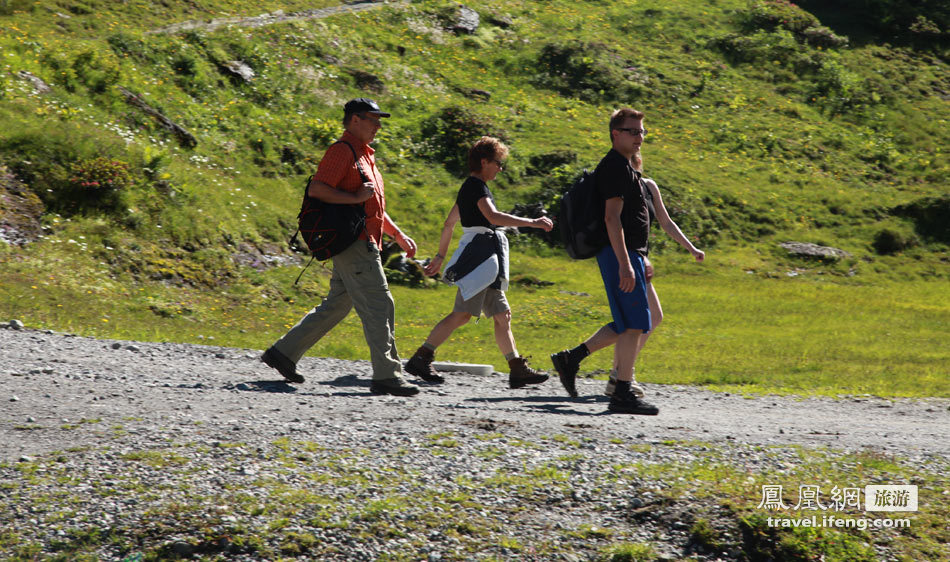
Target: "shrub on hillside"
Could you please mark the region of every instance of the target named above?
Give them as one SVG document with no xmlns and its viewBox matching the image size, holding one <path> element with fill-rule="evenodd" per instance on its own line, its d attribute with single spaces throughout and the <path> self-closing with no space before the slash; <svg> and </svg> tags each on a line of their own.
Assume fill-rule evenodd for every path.
<svg viewBox="0 0 950 562">
<path fill-rule="evenodd" d="M 547 153 L 534 155 L 529 158 L 529 163 L 526 172 L 529 175 L 549 175 L 556 169 L 563 166 L 573 165 L 579 157 L 575 151 L 568 149 L 560 149 Z"/>
<path fill-rule="evenodd" d="M 96 161 L 104 154 L 126 154 L 126 146 L 113 138 L 82 130 L 64 129 L 52 121 L 43 125 L 0 137 L 0 163 L 6 163 L 15 176 L 40 198 L 49 211 L 67 216 L 86 211 L 107 212 L 121 212 L 125 207 L 119 205 L 121 197 L 115 194 L 127 191 L 135 182 L 131 166 L 115 159 L 106 159 L 102 162 Z"/>
<path fill-rule="evenodd" d="M 43 54 L 40 61 L 53 71 L 53 82 L 72 92 L 77 91 L 80 87 L 84 87 L 94 94 L 102 93 L 119 81 L 121 74 L 119 62 L 113 53 L 106 51 L 84 50 L 74 54 L 60 52 Z"/>
<path fill-rule="evenodd" d="M 806 29 L 802 34 L 805 40 L 810 45 L 825 48 L 839 48 L 847 46 L 849 42 L 848 38 L 844 36 L 840 36 L 836 34 L 830 29 L 824 26 L 817 26 Z"/>
<path fill-rule="evenodd" d="M 424 138 L 425 150 L 432 157 L 440 161 L 451 171 L 462 174 L 468 171 L 467 160 L 468 152 L 476 140 L 483 136 L 492 136 L 500 139 L 504 142 L 508 142 L 508 135 L 506 131 L 492 122 L 490 118 L 473 110 L 457 106 L 448 106 L 424 121 L 421 132 Z"/>
<path fill-rule="evenodd" d="M 916 230 L 921 236 L 934 241 L 950 244 L 950 194 L 939 197 L 926 197 L 901 206 L 895 207 L 893 211 L 896 215 L 906 217 L 914 220 Z"/>
<path fill-rule="evenodd" d="M 131 173 L 129 164 L 120 160 L 103 157 L 99 157 L 91 159 L 74 162 L 69 171 L 69 177 L 64 187 L 69 199 L 69 204 L 83 210 L 95 209 L 112 212 L 122 209 L 123 195 L 134 185 L 134 179 Z"/>
<path fill-rule="evenodd" d="M 876 253 L 880 255 L 892 255 L 914 246 L 918 243 L 916 239 L 912 234 L 889 228 L 882 228 L 875 236 L 872 245 Z"/>
<path fill-rule="evenodd" d="M 115 54 L 119 56 L 127 56 L 143 62 L 154 62 L 154 50 L 148 47 L 142 39 L 123 32 L 119 32 L 107 37 L 107 42 Z"/>
<path fill-rule="evenodd" d="M 813 15 L 784 0 L 754 2 L 749 9 L 742 13 L 745 32 L 732 34 L 713 40 L 712 45 L 725 53 L 735 62 L 760 63 L 773 63 L 777 61 L 787 66 L 793 66 L 798 73 L 818 69 L 823 52 L 809 48 L 827 49 L 847 46 L 849 38 L 835 34 L 831 29 L 821 25 Z"/>
<path fill-rule="evenodd" d="M 636 75 L 628 75 L 632 68 L 616 53 L 604 44 L 594 43 L 572 43 L 549 43 L 541 49 L 537 59 L 537 66 L 541 71 L 535 80 L 540 86 L 552 89 L 568 96 L 591 101 L 635 98 L 643 93 L 644 79 Z"/>
<path fill-rule="evenodd" d="M 916 40 L 944 42 L 950 33 L 950 4 L 943 0 L 802 0 L 802 4 L 808 6 L 813 4 L 822 8 L 842 15 L 857 25 L 865 26 L 887 35 L 890 41 L 894 35 L 910 36 Z"/>
<path fill-rule="evenodd" d="M 73 161 L 92 153 L 92 149 L 84 139 L 70 139 L 61 131 L 43 128 L 32 130 L 22 131 L 6 137 L 0 137 L 0 154 L 15 176 L 28 186 L 41 198 L 47 207 L 56 207 L 55 196 L 56 188 L 68 179 L 68 168 Z"/>
<path fill-rule="evenodd" d="M 0 16 L 9 16 L 19 12 L 33 12 L 36 3 L 32 0 L 0 0 Z"/>
<path fill-rule="evenodd" d="M 871 92 L 866 86 L 863 80 L 856 74 L 847 70 L 837 59 L 825 58 L 815 75 L 811 99 L 819 100 L 824 97 L 823 102 L 829 108 L 839 112 L 855 106 L 873 101 L 871 97 Z"/>
<path fill-rule="evenodd" d="M 747 28 L 771 31 L 778 29 L 784 29 L 799 34 L 810 28 L 821 25 L 816 17 L 810 13 L 803 10 L 795 4 L 786 0 L 766 0 L 754 2 L 751 7 L 742 15 Z"/>
<path fill-rule="evenodd" d="M 737 63 L 756 63 L 773 65 L 777 62 L 783 67 L 791 69 L 798 73 L 805 73 L 813 71 L 819 68 L 822 55 L 818 53 L 813 53 L 796 39 L 792 33 L 787 30 L 782 29 L 775 31 L 760 31 L 750 34 L 732 34 L 713 40 L 712 45 L 724 53 L 728 58 Z"/>
</svg>

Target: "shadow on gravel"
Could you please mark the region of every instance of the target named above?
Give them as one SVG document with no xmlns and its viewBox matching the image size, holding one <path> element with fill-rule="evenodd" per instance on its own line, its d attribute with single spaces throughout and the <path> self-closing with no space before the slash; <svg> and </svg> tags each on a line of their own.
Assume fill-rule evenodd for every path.
<svg viewBox="0 0 950 562">
<path fill-rule="evenodd" d="M 344 375 L 332 380 L 319 381 L 317 384 L 339 388 L 342 387 L 364 387 L 367 391 L 372 382 L 368 379 L 357 375 Z"/>
<path fill-rule="evenodd" d="M 558 414 L 585 416 L 594 416 L 611 415 L 606 409 L 601 412 L 594 412 L 578 410 L 569 406 L 573 404 L 590 404 L 607 403 L 609 399 L 603 396 L 589 396 L 576 398 L 568 397 L 554 397 L 546 396 L 542 397 L 526 396 L 518 397 L 476 398 L 465 399 L 467 401 L 490 402 L 500 403 L 505 402 L 517 402 L 526 403 L 526 406 L 534 410 Z"/>
<path fill-rule="evenodd" d="M 234 386 L 235 389 L 245 391 L 261 392 L 280 393 L 296 393 L 297 389 L 286 382 L 282 380 L 272 380 L 270 381 L 250 381 L 245 383 L 241 383 Z"/>
</svg>

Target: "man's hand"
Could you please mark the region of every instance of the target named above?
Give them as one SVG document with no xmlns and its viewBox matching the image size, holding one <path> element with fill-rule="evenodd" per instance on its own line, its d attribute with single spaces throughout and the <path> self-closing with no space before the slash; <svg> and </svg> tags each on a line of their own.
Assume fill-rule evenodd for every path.
<svg viewBox="0 0 950 562">
<path fill-rule="evenodd" d="M 547 232 L 551 231 L 553 227 L 553 222 L 549 218 L 545 217 L 541 217 L 533 220 L 533 227 L 541 229 Z"/>
<path fill-rule="evenodd" d="M 636 280 L 635 273 L 631 265 L 629 263 L 625 265 L 621 264 L 619 271 L 620 281 L 619 286 L 622 292 L 632 292 L 636 286 Z"/>
<path fill-rule="evenodd" d="M 375 189 L 373 182 L 365 182 L 359 187 L 355 193 L 356 198 L 358 203 L 365 202 L 373 196 Z"/>
<path fill-rule="evenodd" d="M 396 242 L 405 253 L 408 258 L 414 258 L 417 248 L 416 243 L 410 238 L 400 231 L 396 234 L 395 239 Z"/>
<path fill-rule="evenodd" d="M 705 253 L 699 249 L 695 249 L 695 250 L 691 252 L 697 262 L 702 262 L 704 261 Z"/>
</svg>

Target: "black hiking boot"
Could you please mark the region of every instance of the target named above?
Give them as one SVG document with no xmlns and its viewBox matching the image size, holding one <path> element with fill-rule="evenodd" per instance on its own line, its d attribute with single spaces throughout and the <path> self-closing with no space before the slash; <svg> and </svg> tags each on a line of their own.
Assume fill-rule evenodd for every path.
<svg viewBox="0 0 950 562">
<path fill-rule="evenodd" d="M 657 415 L 659 411 L 658 407 L 645 401 L 631 392 L 626 385 L 618 381 L 617 388 L 610 400 L 608 407 L 609 412 L 639 415 Z"/>
<path fill-rule="evenodd" d="M 608 379 L 604 393 L 607 396 L 613 396 L 617 385 L 617 380 L 612 372 Z M 634 375 L 630 388 L 631 393 L 638 397 L 645 397 L 645 390 L 636 382 L 636 379 Z"/>
<path fill-rule="evenodd" d="M 301 383 L 305 382 L 304 377 L 296 372 L 296 364 L 273 346 L 264 351 L 260 359 L 264 363 L 268 366 L 276 370 L 286 379 L 291 382 L 297 383 Z"/>
<path fill-rule="evenodd" d="M 564 350 L 551 355 L 551 360 L 555 369 L 558 373 L 560 382 L 564 388 L 571 397 L 577 397 L 578 393 L 576 387 L 576 376 L 579 370 L 580 363 L 572 362 L 569 350 Z"/>
<path fill-rule="evenodd" d="M 374 394 L 387 394 L 397 396 L 413 396 L 419 393 L 419 387 L 407 382 L 397 375 L 396 377 L 378 380 L 374 379 L 371 384 L 370 390 Z"/>
<path fill-rule="evenodd" d="M 439 384 L 446 382 L 444 377 L 438 374 L 432 366 L 434 358 L 434 351 L 423 346 L 421 346 L 407 362 L 404 368 L 405 372 L 421 379 L 428 383 Z"/>
</svg>

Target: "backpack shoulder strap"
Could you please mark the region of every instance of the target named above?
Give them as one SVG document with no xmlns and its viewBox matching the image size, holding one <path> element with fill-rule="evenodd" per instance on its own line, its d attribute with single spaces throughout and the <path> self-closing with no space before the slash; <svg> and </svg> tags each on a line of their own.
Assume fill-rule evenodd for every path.
<svg viewBox="0 0 950 562">
<path fill-rule="evenodd" d="M 359 159 L 353 146 L 347 141 L 340 140 L 333 144 L 345 144 L 349 147 L 354 158 L 354 161 L 361 178 L 365 182 L 371 181 L 366 174 L 363 169 L 360 163 Z"/>
<path fill-rule="evenodd" d="M 363 182 L 370 182 L 361 165 L 358 157 L 352 145 L 346 141 L 339 140 L 330 145 L 331 146 L 338 144 L 346 144 L 350 149 L 359 174 Z M 308 193 L 310 184 L 313 181 L 314 173 L 308 177 L 304 187 L 304 197 L 309 197 Z"/>
</svg>

